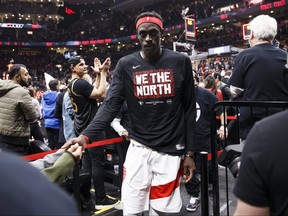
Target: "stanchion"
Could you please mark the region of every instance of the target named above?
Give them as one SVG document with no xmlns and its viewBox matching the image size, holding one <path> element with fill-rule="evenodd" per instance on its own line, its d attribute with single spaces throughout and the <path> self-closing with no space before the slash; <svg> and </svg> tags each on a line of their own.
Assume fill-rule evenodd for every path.
<svg viewBox="0 0 288 216">
<path fill-rule="evenodd" d="M 81 211 L 81 203 L 80 190 L 79 173 L 78 163 L 76 163 L 73 171 L 73 189 L 74 197 L 78 206 L 80 211 Z"/>
<path fill-rule="evenodd" d="M 208 216 L 209 214 L 209 206 L 208 189 L 208 162 L 207 164 L 208 158 L 208 152 L 200 152 L 201 160 L 201 215 L 204 216 Z"/>
</svg>

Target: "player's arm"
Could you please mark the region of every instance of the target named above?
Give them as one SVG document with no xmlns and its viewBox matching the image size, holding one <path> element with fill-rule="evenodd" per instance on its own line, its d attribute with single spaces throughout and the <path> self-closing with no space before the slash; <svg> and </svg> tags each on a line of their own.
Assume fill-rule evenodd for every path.
<svg viewBox="0 0 288 216">
<path fill-rule="evenodd" d="M 185 155 L 184 160 L 182 165 L 183 167 L 183 176 L 184 182 L 188 182 L 192 177 L 196 169 L 194 159 L 194 154 L 193 149 L 195 132 L 196 118 L 196 100 L 194 82 L 192 70 L 192 66 L 189 58 L 187 58 L 186 57 L 184 66 L 185 80 L 182 87 L 181 102 L 182 102 L 185 118 L 184 126 L 185 128 Z"/>
</svg>

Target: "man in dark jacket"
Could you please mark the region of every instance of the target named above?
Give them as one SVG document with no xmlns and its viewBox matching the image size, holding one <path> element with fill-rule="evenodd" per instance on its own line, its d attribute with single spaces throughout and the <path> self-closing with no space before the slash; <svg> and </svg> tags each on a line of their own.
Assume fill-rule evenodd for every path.
<svg viewBox="0 0 288 216">
<path fill-rule="evenodd" d="M 29 143 L 30 131 L 29 122 L 33 122 L 37 120 L 35 108 L 33 107 L 31 98 L 28 91 L 22 87 L 28 87 L 29 79 L 31 78 L 27 69 L 25 65 L 19 64 L 15 64 L 9 72 L 9 76 L 10 80 L 0 80 L 0 107 L 1 111 L 0 116 L 0 150 L 5 151 L 9 151 L 24 155 L 28 154 L 29 148 Z"/>
</svg>

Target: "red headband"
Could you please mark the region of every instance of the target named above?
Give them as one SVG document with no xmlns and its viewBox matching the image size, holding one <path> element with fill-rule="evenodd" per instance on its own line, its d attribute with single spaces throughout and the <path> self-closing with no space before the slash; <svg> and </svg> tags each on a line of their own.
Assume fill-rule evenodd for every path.
<svg viewBox="0 0 288 216">
<path fill-rule="evenodd" d="M 136 28 L 137 30 L 139 26 L 144 23 L 153 23 L 157 25 L 162 29 L 163 27 L 163 23 L 160 19 L 156 17 L 146 16 L 147 17 L 143 17 L 138 20 L 136 24 Z"/>
</svg>

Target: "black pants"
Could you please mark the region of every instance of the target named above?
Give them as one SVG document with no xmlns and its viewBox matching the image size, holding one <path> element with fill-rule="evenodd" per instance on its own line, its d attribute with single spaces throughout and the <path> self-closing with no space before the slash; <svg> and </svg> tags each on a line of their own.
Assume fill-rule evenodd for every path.
<svg viewBox="0 0 288 216">
<path fill-rule="evenodd" d="M 61 143 L 60 145 L 58 141 L 59 139 L 59 129 L 47 128 L 46 129 L 47 136 L 48 138 L 49 146 L 51 150 L 56 149 L 62 148 L 61 147 Z"/>
<path fill-rule="evenodd" d="M 105 179 L 104 172 L 104 165 L 105 161 L 104 146 L 99 146 L 101 147 L 97 147 L 86 149 L 82 159 L 82 168 L 83 172 L 90 172 L 92 175 L 93 183 L 95 191 L 96 203 L 98 199 L 100 201 L 103 200 L 106 196 L 106 194 L 104 184 Z M 83 184 L 81 188 L 81 194 L 87 199 L 89 199 L 91 195 L 90 192 L 91 185 L 91 181 L 88 182 Z M 103 137 L 101 136 L 104 140 L 105 139 L 105 135 L 103 132 Z"/>
<path fill-rule="evenodd" d="M 201 177 L 201 157 L 199 153 L 195 153 L 194 155 L 195 159 L 196 171 L 190 181 L 185 184 L 185 186 L 186 190 L 189 195 L 194 197 L 198 197 L 200 191 Z M 211 161 L 208 161 L 208 168 L 209 184 L 212 184 L 212 170 Z"/>
</svg>

